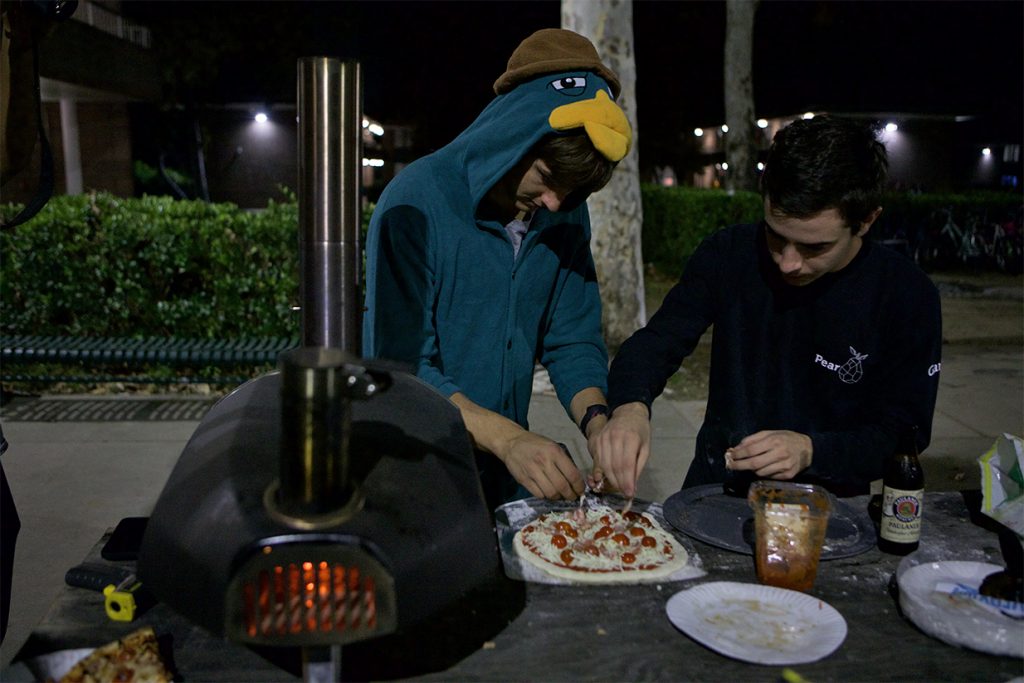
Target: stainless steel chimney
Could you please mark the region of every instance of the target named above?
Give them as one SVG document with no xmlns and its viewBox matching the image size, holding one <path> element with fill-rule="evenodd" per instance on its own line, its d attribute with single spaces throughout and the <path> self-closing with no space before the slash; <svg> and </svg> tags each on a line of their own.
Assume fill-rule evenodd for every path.
<svg viewBox="0 0 1024 683">
<path fill-rule="evenodd" d="M 361 210 L 360 179 L 362 164 L 362 90 L 360 64 L 326 57 L 304 57 L 298 61 L 298 125 L 300 296 L 303 346 L 339 348 L 355 356 L 360 356 L 361 281 L 360 242 Z"/>
</svg>

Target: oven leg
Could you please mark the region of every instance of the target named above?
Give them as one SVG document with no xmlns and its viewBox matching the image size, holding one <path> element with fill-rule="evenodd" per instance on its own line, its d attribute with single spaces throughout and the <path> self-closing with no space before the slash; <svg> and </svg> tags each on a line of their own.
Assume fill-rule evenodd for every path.
<svg viewBox="0 0 1024 683">
<path fill-rule="evenodd" d="M 341 681 L 341 645 L 331 645 L 324 647 L 303 647 L 303 680 L 307 683 L 337 683 Z"/>
</svg>

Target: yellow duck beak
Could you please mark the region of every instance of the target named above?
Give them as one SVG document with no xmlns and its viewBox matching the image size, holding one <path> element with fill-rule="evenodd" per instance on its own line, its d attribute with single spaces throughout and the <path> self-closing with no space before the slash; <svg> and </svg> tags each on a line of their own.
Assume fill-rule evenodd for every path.
<svg viewBox="0 0 1024 683">
<path fill-rule="evenodd" d="M 631 128 L 623 111 L 615 104 L 604 90 L 599 90 L 593 99 L 578 101 L 558 107 L 552 111 L 549 117 L 549 125 L 556 130 L 567 130 L 582 126 L 597 150 L 610 161 L 619 162 L 627 153 L 631 143 Z"/>
</svg>

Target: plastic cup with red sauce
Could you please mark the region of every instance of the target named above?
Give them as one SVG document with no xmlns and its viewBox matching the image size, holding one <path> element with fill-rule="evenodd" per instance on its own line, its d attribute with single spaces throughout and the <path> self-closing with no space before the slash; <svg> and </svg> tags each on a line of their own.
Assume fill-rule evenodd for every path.
<svg viewBox="0 0 1024 683">
<path fill-rule="evenodd" d="M 755 553 L 756 572 L 759 582 L 763 584 L 805 592 L 813 588 L 831 509 L 831 496 L 824 488 L 815 485 L 761 480 L 753 482 L 748 492 L 748 502 L 754 511 Z"/>
</svg>

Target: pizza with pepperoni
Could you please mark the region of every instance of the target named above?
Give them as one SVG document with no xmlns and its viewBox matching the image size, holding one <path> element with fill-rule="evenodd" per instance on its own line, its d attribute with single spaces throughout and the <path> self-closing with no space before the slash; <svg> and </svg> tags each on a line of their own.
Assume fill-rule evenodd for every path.
<svg viewBox="0 0 1024 683">
<path fill-rule="evenodd" d="M 582 583 L 628 583 L 667 577 L 688 564 L 688 554 L 679 542 L 651 514 L 632 511 L 623 514 L 606 505 L 568 510 L 547 512 L 526 523 L 514 536 L 513 543 L 518 557 L 550 575 Z"/>
</svg>

